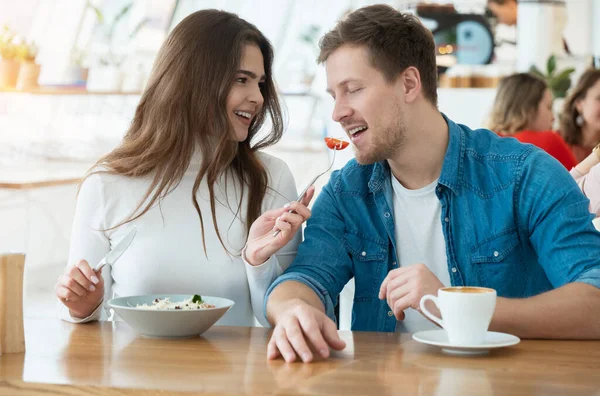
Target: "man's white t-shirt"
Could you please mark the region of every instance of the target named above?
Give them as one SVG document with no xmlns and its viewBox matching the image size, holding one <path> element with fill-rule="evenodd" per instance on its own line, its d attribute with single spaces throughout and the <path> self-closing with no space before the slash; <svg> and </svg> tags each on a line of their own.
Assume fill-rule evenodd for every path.
<svg viewBox="0 0 600 396">
<path fill-rule="evenodd" d="M 405 267 L 423 262 L 437 277 L 446 287 L 451 285 L 447 264 L 446 247 L 442 229 L 441 216 L 441 203 L 435 193 L 438 180 L 425 187 L 415 190 L 406 189 L 392 174 L 391 179 L 394 192 L 393 200 L 397 255 L 399 266 Z M 416 310 L 410 308 L 405 311 L 406 318 L 402 321 L 398 321 L 396 331 L 413 333 L 419 331 L 439 328 Z"/>
</svg>

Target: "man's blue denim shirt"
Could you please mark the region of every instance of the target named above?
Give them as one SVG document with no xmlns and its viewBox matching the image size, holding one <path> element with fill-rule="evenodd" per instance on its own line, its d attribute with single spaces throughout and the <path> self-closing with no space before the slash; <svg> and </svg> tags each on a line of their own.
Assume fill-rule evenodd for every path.
<svg viewBox="0 0 600 396">
<path fill-rule="evenodd" d="M 595 230 L 588 208 L 589 202 L 564 167 L 545 152 L 531 145 L 519 143 L 516 139 L 499 137 L 486 129 L 474 130 L 446 119 L 449 129 L 449 142 L 436 192 L 442 206 L 441 222 L 445 240 L 449 275 L 453 286 L 481 286 L 496 289 L 499 296 L 517 298 L 530 297 L 573 282 L 584 282 L 600 288 L 600 233 Z M 388 272 L 398 267 L 396 251 L 390 170 L 387 161 L 363 166 L 352 159 L 343 169 L 334 172 L 315 202 L 305 230 L 305 238 L 292 265 L 269 288 L 267 295 L 282 282 L 299 281 L 313 289 L 325 306 L 327 315 L 334 320 L 334 307 L 343 286 L 355 276 L 355 291 L 351 329 L 356 330 L 394 332 L 397 322 L 385 300 L 378 300 L 379 288 Z"/>
</svg>

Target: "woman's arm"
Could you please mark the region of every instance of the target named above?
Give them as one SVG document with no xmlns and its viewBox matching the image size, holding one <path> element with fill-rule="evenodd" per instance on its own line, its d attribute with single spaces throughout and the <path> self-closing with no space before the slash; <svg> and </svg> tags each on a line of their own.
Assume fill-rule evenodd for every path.
<svg viewBox="0 0 600 396">
<path fill-rule="evenodd" d="M 600 153 L 599 149 L 600 145 L 594 148 L 591 154 L 578 164 L 574 167 L 577 171 L 577 176 L 581 177 L 587 175 L 590 170 L 597 164 L 600 162 Z M 574 176 L 576 180 L 579 178 Z"/>
<path fill-rule="evenodd" d="M 264 299 L 267 290 L 270 286 L 294 260 L 297 252 L 298 246 L 302 240 L 302 231 L 300 228 L 288 243 L 286 244 L 263 263 L 259 265 L 251 265 L 255 264 L 252 260 L 249 262 L 247 257 L 243 255 L 248 280 L 253 310 L 257 319 L 262 326 L 270 326 L 263 313 Z M 292 173 L 284 162 L 279 160 L 273 159 L 276 163 L 277 167 L 271 166 L 271 172 L 277 171 L 278 175 L 269 187 L 263 203 L 263 212 L 278 210 L 297 197 L 297 191 Z"/>
<path fill-rule="evenodd" d="M 72 228 L 69 258 L 64 277 L 68 274 L 70 269 L 82 260 L 86 260 L 92 268 L 110 251 L 110 240 L 103 230 L 107 227 L 105 223 L 104 196 L 102 181 L 100 174 L 94 174 L 86 179 L 82 184 L 79 194 Z M 103 302 L 110 298 L 112 289 L 112 279 L 110 273 L 110 266 L 105 266 L 100 274 L 103 279 L 103 293 L 99 290 L 88 293 L 87 298 L 93 300 L 86 304 L 76 304 L 78 308 L 88 311 L 85 316 L 75 316 L 69 307 L 61 302 L 59 308 L 59 317 L 64 320 L 75 323 L 82 323 L 106 318 L 102 308 Z"/>
<path fill-rule="evenodd" d="M 600 155 L 599 145 L 594 148 L 593 152 L 575 167 L 570 172 L 581 190 L 590 201 L 589 211 L 597 216 L 600 216 L 600 160 L 599 153 Z"/>
</svg>

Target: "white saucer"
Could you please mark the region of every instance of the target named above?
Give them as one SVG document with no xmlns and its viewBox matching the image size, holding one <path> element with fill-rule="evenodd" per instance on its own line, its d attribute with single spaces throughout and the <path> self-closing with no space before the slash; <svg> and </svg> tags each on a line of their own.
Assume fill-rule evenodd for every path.
<svg viewBox="0 0 600 396">
<path fill-rule="evenodd" d="M 485 343 L 478 345 L 453 345 L 448 340 L 447 334 L 445 330 L 431 330 L 418 332 L 413 334 L 412 338 L 418 342 L 441 347 L 443 352 L 462 355 L 476 355 L 488 353 L 490 349 L 512 346 L 517 344 L 521 341 L 518 337 L 505 333 L 493 332 L 487 331 L 486 336 Z"/>
</svg>

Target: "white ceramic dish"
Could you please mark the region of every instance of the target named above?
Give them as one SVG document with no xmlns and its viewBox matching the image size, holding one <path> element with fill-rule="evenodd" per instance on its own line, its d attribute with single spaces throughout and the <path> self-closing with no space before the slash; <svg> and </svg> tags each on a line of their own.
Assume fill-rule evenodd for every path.
<svg viewBox="0 0 600 396">
<path fill-rule="evenodd" d="M 202 301 L 215 306 L 215 308 L 192 310 L 157 310 L 146 308 L 137 308 L 137 305 L 144 304 L 152 305 L 152 301 L 169 297 L 172 302 L 182 301 L 191 297 L 191 295 L 160 294 L 162 295 L 149 295 L 122 297 L 109 300 L 107 304 L 112 309 L 131 327 L 141 335 L 153 337 L 190 337 L 200 335 L 214 324 L 234 305 L 233 301 L 224 298 L 208 296 L 202 296 Z"/>
<path fill-rule="evenodd" d="M 436 346 L 441 347 L 443 352 L 462 355 L 485 354 L 491 349 L 506 347 L 518 344 L 521 340 L 517 337 L 509 334 L 489 331 L 486 333 L 485 342 L 479 345 L 454 345 L 449 342 L 447 334 L 445 330 L 430 330 L 418 332 L 413 334 L 412 338 L 417 341 L 423 343 Z"/>
</svg>

